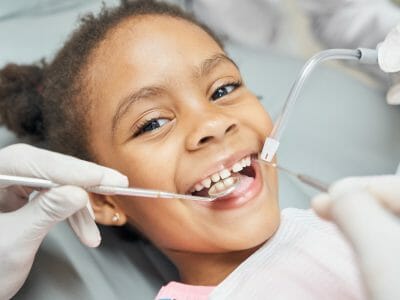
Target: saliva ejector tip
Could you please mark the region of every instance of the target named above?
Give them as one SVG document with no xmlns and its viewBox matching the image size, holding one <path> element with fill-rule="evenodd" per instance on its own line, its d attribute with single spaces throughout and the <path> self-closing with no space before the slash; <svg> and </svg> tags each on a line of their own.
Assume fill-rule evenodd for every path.
<svg viewBox="0 0 400 300">
<path fill-rule="evenodd" d="M 267 161 L 267 162 L 271 162 L 275 155 L 278 149 L 280 142 L 274 139 L 275 138 L 268 137 L 265 142 L 260 156 L 261 159 Z"/>
</svg>

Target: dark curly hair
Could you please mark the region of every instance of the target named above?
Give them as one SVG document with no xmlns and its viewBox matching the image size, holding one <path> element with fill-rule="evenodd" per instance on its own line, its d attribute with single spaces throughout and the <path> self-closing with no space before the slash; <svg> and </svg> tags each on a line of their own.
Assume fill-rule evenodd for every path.
<svg viewBox="0 0 400 300">
<path fill-rule="evenodd" d="M 92 53 L 109 32 L 126 19 L 146 15 L 163 15 L 188 21 L 202 28 L 222 47 L 222 43 L 216 35 L 206 26 L 197 21 L 191 14 L 185 12 L 177 6 L 153 0 L 122 1 L 121 5 L 113 8 L 104 7 L 98 15 L 89 14 L 81 18 L 81 23 L 78 29 L 74 31 L 50 64 L 43 60 L 33 65 L 26 65 L 8 64 L 0 72 L 0 121 L 19 136 L 28 138 L 31 142 L 49 149 L 89 160 L 94 160 L 88 149 L 88 122 L 85 118 L 89 108 L 89 91 L 85 90 L 85 71 Z"/>
</svg>

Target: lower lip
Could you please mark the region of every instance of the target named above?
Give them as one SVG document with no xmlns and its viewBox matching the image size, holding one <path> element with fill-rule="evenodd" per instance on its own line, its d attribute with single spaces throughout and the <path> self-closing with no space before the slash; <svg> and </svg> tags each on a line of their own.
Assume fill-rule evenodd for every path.
<svg viewBox="0 0 400 300">
<path fill-rule="evenodd" d="M 255 172 L 255 178 L 251 178 L 251 183 L 244 187 L 239 185 L 237 189 L 226 197 L 220 198 L 211 202 L 197 202 L 201 205 L 207 206 L 209 208 L 217 210 L 222 210 L 233 209 L 241 207 L 248 203 L 253 199 L 260 193 L 262 186 L 261 174 L 259 165 L 253 162 L 252 166 Z"/>
</svg>

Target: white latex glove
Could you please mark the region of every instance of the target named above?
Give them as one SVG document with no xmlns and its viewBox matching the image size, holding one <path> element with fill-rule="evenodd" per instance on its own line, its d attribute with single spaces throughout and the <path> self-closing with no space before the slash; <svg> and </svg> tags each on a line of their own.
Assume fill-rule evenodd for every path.
<svg viewBox="0 0 400 300">
<path fill-rule="evenodd" d="M 376 300 L 387 300 L 400 299 L 400 219 L 400 176 L 380 176 L 376 177 L 368 177 L 348 178 L 335 183 L 329 190 L 329 194 L 322 194 L 313 199 L 312 205 L 317 214 L 336 223 L 352 244 L 358 257 L 365 283 L 371 299 Z"/>
<path fill-rule="evenodd" d="M 357 48 L 362 47 L 375 49 L 380 42 L 385 39 L 379 52 L 379 60 L 381 69 L 387 73 L 399 72 L 400 48 L 399 26 L 390 32 L 390 30 L 400 22 L 400 7 L 395 5 L 392 1 L 388 0 L 298 0 L 299 4 L 311 20 L 310 27 L 314 34 L 323 45 L 328 48 Z M 396 74 L 389 76 L 374 68 L 364 66 L 364 69 L 387 84 L 390 88 L 386 96 L 388 104 L 400 104 L 400 74 Z"/>
<path fill-rule="evenodd" d="M 0 192 L 0 299 L 10 299 L 20 288 L 24 282 L 31 268 L 36 253 L 44 237 L 55 224 L 69 217 L 73 218 L 75 226 L 72 227 L 82 242 L 88 246 L 95 247 L 99 245 L 101 238 L 97 227 L 93 219 L 87 214 L 86 207 L 89 200 L 88 194 L 79 186 L 92 186 L 101 184 L 119 186 L 128 186 L 128 181 L 126 177 L 116 171 L 88 162 L 64 155 L 40 149 L 23 144 L 16 144 L 0 150 L 0 174 L 43 178 L 66 185 L 37 193 L 28 203 L 29 195 L 33 189 L 18 187 L 10 187 Z"/>
<path fill-rule="evenodd" d="M 386 37 L 383 43 L 378 46 L 379 62 L 380 67 L 384 72 L 391 73 L 395 73 L 400 72 L 400 22 L 395 28 L 391 30 L 389 34 Z M 397 74 L 394 78 L 394 85 L 390 89 L 387 94 L 387 99 L 388 103 L 393 104 L 400 104 L 400 76 Z"/>
</svg>

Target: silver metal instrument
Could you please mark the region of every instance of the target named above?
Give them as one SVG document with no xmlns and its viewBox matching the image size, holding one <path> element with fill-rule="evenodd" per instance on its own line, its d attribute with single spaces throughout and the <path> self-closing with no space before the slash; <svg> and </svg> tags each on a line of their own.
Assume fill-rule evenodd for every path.
<svg viewBox="0 0 400 300">
<path fill-rule="evenodd" d="M 212 201 L 220 197 L 225 196 L 233 191 L 239 183 L 239 179 L 237 179 L 234 185 L 223 191 L 219 192 L 210 193 L 209 197 L 204 197 L 167 192 L 158 190 L 129 187 L 101 186 L 103 185 L 88 187 L 83 187 L 86 191 L 98 194 L 109 195 L 115 195 L 134 196 L 151 198 L 182 199 L 196 201 Z M 15 185 L 29 187 L 37 189 L 50 189 L 61 185 L 46 179 L 6 175 L 0 175 L 0 188 L 4 188 Z"/>
<path fill-rule="evenodd" d="M 259 159 L 259 162 L 275 168 L 286 173 L 287 174 L 298 179 L 300 181 L 307 185 L 312 187 L 317 190 L 322 192 L 327 193 L 329 189 L 329 185 L 315 178 L 308 175 L 294 172 L 275 163 L 272 163 Z"/>
</svg>

